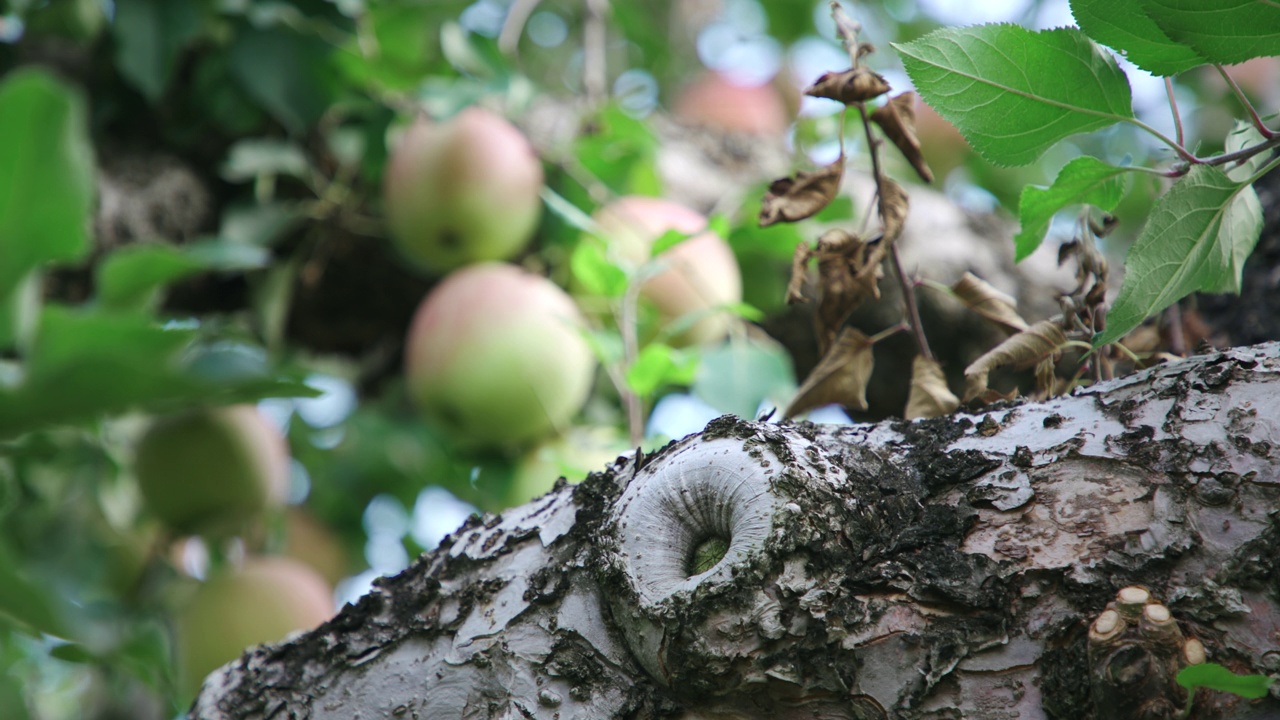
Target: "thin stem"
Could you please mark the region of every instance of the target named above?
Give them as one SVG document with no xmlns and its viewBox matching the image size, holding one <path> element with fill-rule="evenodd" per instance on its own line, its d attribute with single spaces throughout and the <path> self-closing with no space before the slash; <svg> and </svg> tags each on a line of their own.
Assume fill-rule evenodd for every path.
<svg viewBox="0 0 1280 720">
<path fill-rule="evenodd" d="M 605 17 L 608 9 L 608 0 L 586 0 L 587 13 L 584 23 L 583 81 L 585 94 L 591 107 L 599 107 L 607 96 L 607 80 L 606 67 L 607 45 Z"/>
<path fill-rule="evenodd" d="M 1202 164 L 1204 161 L 1193 154 L 1180 144 L 1162 133 L 1146 123 L 1136 118 L 1120 118 L 1124 121 L 1150 134 L 1173 149 L 1182 159 L 1192 164 Z"/>
<path fill-rule="evenodd" d="M 852 69 L 857 69 L 860 62 L 860 47 L 856 36 L 862 29 L 860 24 L 845 13 L 838 0 L 830 0 L 831 16 L 837 27 L 838 32 L 850 57 Z"/>
<path fill-rule="evenodd" d="M 1257 111 L 1234 79 L 1229 75 L 1221 64 L 1214 64 L 1215 68 L 1223 78 L 1251 118 L 1251 122 L 1264 138 L 1271 139 L 1278 134 L 1266 126 Z"/>
<path fill-rule="evenodd" d="M 512 4 L 502 27 L 498 40 L 498 46 L 501 51 L 508 54 L 514 54 L 518 48 L 519 39 L 529 18 L 537 7 L 541 0 L 516 0 Z"/>
<path fill-rule="evenodd" d="M 1215 166 L 1246 159 L 1280 145 L 1280 133 L 1273 133 L 1271 137 L 1264 141 L 1237 151 L 1213 157 L 1202 161 L 1201 164 Z"/>
<path fill-rule="evenodd" d="M 623 342 L 623 368 L 629 368 L 633 366 L 639 354 L 637 311 L 641 282 L 630 282 L 624 294 L 620 305 L 619 326 Z M 644 418 L 641 398 L 625 382 L 625 372 L 619 389 L 627 413 L 630 444 L 637 445 L 642 441 Z"/>
<path fill-rule="evenodd" d="M 1176 132 L 1176 141 L 1179 146 L 1184 146 L 1184 133 L 1183 126 L 1174 91 L 1171 77 L 1164 77 L 1164 83 L 1169 103 Z"/>
<path fill-rule="evenodd" d="M 891 247 L 891 257 L 901 288 L 911 331 L 917 345 L 919 354 L 929 360 L 935 359 L 928 344 L 922 325 L 914 290 L 914 284 L 909 281 L 906 275 L 897 245 L 895 242 Z"/>
</svg>

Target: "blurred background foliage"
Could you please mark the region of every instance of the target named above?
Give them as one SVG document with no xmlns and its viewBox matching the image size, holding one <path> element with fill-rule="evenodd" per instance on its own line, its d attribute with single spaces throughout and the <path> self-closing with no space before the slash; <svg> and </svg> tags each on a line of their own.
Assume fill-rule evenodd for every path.
<svg viewBox="0 0 1280 720">
<path fill-rule="evenodd" d="M 182 714 L 194 690 L 178 631 L 205 586 L 262 556 L 294 557 L 331 587 L 330 609 L 359 596 L 377 575 L 397 572 L 474 512 L 496 512 L 545 492 L 561 474 L 576 481 L 639 444 L 650 450 L 726 411 L 749 417 L 785 402 L 797 385 L 795 364 L 784 348 L 745 321 L 711 342 L 682 344 L 677 326 L 642 334 L 631 354 L 617 314 L 592 315 L 590 343 L 603 367 L 581 412 L 541 442 L 463 452 L 441 425 L 414 408 L 402 369 L 404 338 L 414 310 L 440 279 L 402 259 L 383 227 L 383 175 L 394 140 L 418 115 L 442 122 L 475 103 L 524 124 L 549 102 L 575 110 L 568 140 L 534 137 L 546 175 L 545 204 L 532 244 L 512 260 L 567 287 L 624 291 L 637 277 L 583 244 L 593 211 L 618 195 L 663 195 L 658 118 L 673 115 L 760 143 L 775 142 L 805 165 L 835 160 L 839 119 L 834 104 L 800 95 L 819 74 L 847 66 L 823 0 L 663 0 L 613 3 L 592 0 L 10 0 L 0 17 L 0 495 L 0 718 L 166 718 Z M 252 402 L 287 442 L 281 489 L 232 531 L 185 533 L 148 507 L 139 488 L 136 448 L 155 418 L 200 408 Z M 978 159 L 950 127 L 922 107 L 919 130 L 941 190 L 973 211 L 1010 212 L 1026 184 L 1046 184 L 1061 165 L 1082 151 L 1116 163 L 1160 151 L 1125 126 L 1072 140 L 1029 168 L 995 168 Z M 720 310 L 750 322 L 780 313 L 791 253 L 807 236 L 792 226 L 757 229 L 758 192 L 743 201 L 709 208 L 712 228 L 728 241 L 742 270 L 742 302 Z M 940 25 L 1008 20 L 1037 28 L 1071 23 L 1065 1 L 1017 0 L 986 3 L 887 0 L 850 6 L 872 42 L 908 41 Z M 1211 144 L 1231 127 L 1216 77 L 1192 75 L 1176 86 L 1189 136 Z M 710 110 L 696 101 L 720 90 L 697 84 L 709 70 L 768 91 L 764 109 L 720 98 Z M 1171 124 L 1161 82 L 1131 68 L 1138 114 L 1162 130 Z M 1119 213 L 1123 227 L 1138 228 L 1155 187 L 1133 191 Z M 1253 93 L 1276 93 L 1275 67 L 1259 65 L 1237 75 Z M 871 61 L 898 91 L 910 84 L 890 51 Z M 224 606 L 203 620 L 227 631 L 254 608 Z M 854 217 L 863 210 L 837 201 L 817 221 Z"/>
</svg>

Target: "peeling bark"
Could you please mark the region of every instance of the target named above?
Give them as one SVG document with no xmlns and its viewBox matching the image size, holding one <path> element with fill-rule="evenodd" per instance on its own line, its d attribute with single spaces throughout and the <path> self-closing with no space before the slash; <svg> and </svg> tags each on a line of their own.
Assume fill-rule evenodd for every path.
<svg viewBox="0 0 1280 720">
<path fill-rule="evenodd" d="M 1111 714 L 1093 706 L 1087 635 L 1090 623 L 1125 586 L 1141 585 L 1171 610 L 1184 635 L 1202 642 L 1210 660 L 1244 672 L 1280 671 L 1280 448 L 1280 345 L 1271 343 L 1162 366 L 1042 404 L 1009 404 L 933 420 L 852 426 L 772 425 L 721 417 L 699 433 L 642 458 L 622 458 L 608 470 L 507 513 L 471 522 L 434 551 L 323 626 L 282 644 L 257 648 L 209 677 L 192 713 L 193 718 L 457 718 L 573 720 L 672 718 L 828 719 L 917 718 L 1096 718 Z M 1277 696 L 1254 701 L 1202 691 L 1194 718 L 1280 717 Z"/>
</svg>

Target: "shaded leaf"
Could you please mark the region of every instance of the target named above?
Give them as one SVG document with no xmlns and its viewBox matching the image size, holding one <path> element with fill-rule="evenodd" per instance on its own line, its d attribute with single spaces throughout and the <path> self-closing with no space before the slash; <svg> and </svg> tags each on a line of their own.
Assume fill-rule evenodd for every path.
<svg viewBox="0 0 1280 720">
<path fill-rule="evenodd" d="M 1014 332 L 1026 331 L 1029 326 L 1016 310 L 1016 299 L 998 290 L 985 281 L 971 273 L 967 272 L 950 287 L 957 298 L 970 309 L 987 319 Z"/>
<path fill-rule="evenodd" d="M 1178 684 L 1190 691 L 1200 687 L 1234 694 L 1249 699 L 1259 699 L 1266 696 L 1275 679 L 1264 675 L 1238 675 L 1217 663 L 1200 663 L 1185 667 L 1177 675 L 1175 679 Z"/>
<path fill-rule="evenodd" d="M 959 405 L 959 399 L 949 390 L 944 373 L 937 361 L 918 354 L 913 362 L 911 385 L 904 417 L 908 419 L 939 417 L 953 412 Z"/>
<path fill-rule="evenodd" d="M 1140 0 L 1071 0 L 1070 7 L 1077 25 L 1091 37 L 1115 50 L 1137 66 L 1155 75 L 1167 76 L 1179 73 L 1207 62 L 1199 53 L 1185 44 L 1172 40 L 1145 11 Z"/>
<path fill-rule="evenodd" d="M 1280 55 L 1280 4 L 1266 0 L 1140 0 L 1141 5 L 1147 14 L 1167 36 L 1177 42 L 1191 47 L 1209 62 L 1227 65 L 1240 63 L 1253 58 Z"/>
<path fill-rule="evenodd" d="M 998 165 L 1023 165 L 1034 161 L 1053 144 L 1073 134 L 1093 131 L 1133 117 L 1129 82 L 1114 60 L 1074 27 L 1034 32 L 1007 23 L 938 30 L 910 43 L 894 44 L 918 92 L 941 116 L 957 127 L 980 154 Z"/>
<path fill-rule="evenodd" d="M 925 182 L 932 182 L 934 176 L 923 155 L 915 126 L 915 104 L 916 94 L 910 91 L 899 94 L 871 113 L 871 120 L 881 127 L 885 134 L 899 150 Z"/>
<path fill-rule="evenodd" d="M 784 417 L 790 418 L 821 406 L 836 404 L 862 411 L 868 409 L 865 393 L 874 365 L 871 339 L 852 327 L 845 327 L 839 337 L 806 379 L 784 413 Z"/>
<path fill-rule="evenodd" d="M 329 54 L 331 47 L 316 37 L 304 35 L 280 27 L 241 30 L 227 51 L 232 75 L 248 94 L 294 135 L 302 134 L 315 123 L 330 105 Z"/>
<path fill-rule="evenodd" d="M 270 254 L 260 247 L 212 241 L 205 241 L 178 247 L 166 244 L 129 245 L 113 252 L 96 267 L 97 300 L 105 307 L 116 309 L 150 309 L 158 300 L 160 290 L 169 283 L 204 271 L 240 271 L 263 268 L 269 264 Z"/>
<path fill-rule="evenodd" d="M 771 183 L 763 200 L 759 218 L 759 226 L 764 227 L 780 222 L 794 222 L 810 217 L 824 208 L 835 198 L 839 191 L 844 167 L 844 157 L 842 156 L 833 163 L 815 172 L 798 171 L 796 176 L 777 179 Z"/>
<path fill-rule="evenodd" d="M 1196 165 L 1163 196 L 1157 201 L 1142 232 L 1127 254 L 1123 284 L 1113 307 L 1108 313 L 1106 330 L 1094 337 L 1093 344 L 1097 347 L 1117 340 L 1150 316 L 1193 292 L 1238 292 L 1243 264 L 1257 243 L 1262 225 L 1261 209 L 1256 193 L 1249 184 L 1234 181 L 1216 167 Z"/>
<path fill-rule="evenodd" d="M 300 146 L 293 142 L 286 140 L 259 137 L 242 139 L 231 147 L 221 169 L 221 174 L 224 179 L 234 182 L 251 180 L 264 175 L 285 175 L 307 180 L 310 176 L 311 168 L 308 158 Z"/>
<path fill-rule="evenodd" d="M 805 90 L 805 94 L 810 96 L 831 99 L 848 105 L 873 99 L 889 91 L 890 87 L 882 76 L 866 68 L 859 68 L 836 72 L 826 72 L 811 86 Z"/>
<path fill-rule="evenodd" d="M 182 49 L 201 32 L 201 7 L 193 0 L 115 0 L 114 20 L 111 25 L 116 47 L 116 64 L 123 76 L 153 102 L 161 96 L 168 85 Z"/>
<path fill-rule="evenodd" d="M 1027 330 L 1012 336 L 971 363 L 965 370 L 966 385 L 964 395 L 965 403 L 988 391 L 988 375 L 993 370 L 1002 366 L 1029 367 L 1058 352 L 1067 341 L 1064 331 L 1055 321 L 1040 321 Z"/>
<path fill-rule="evenodd" d="M 1023 189 L 1019 203 L 1019 219 L 1021 227 L 1014 239 L 1016 261 L 1021 261 L 1033 253 L 1040 245 L 1056 213 L 1071 205 L 1088 204 L 1107 212 L 1114 210 L 1124 194 L 1124 176 L 1133 169 L 1116 167 L 1089 156 L 1082 156 L 1072 160 L 1060 170 L 1052 185 L 1045 187 L 1028 186 Z"/>
<path fill-rule="evenodd" d="M 0 623 L 4 622 L 5 616 L 19 622 L 35 633 L 43 633 L 64 638 L 70 637 L 66 623 L 67 608 L 61 597 L 27 576 L 6 547 L 0 544 Z"/>
</svg>

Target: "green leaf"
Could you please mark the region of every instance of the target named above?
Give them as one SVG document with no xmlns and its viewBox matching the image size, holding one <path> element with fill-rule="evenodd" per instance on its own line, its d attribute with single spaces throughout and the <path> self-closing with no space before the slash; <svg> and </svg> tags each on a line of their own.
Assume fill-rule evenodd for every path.
<svg viewBox="0 0 1280 720">
<path fill-rule="evenodd" d="M 49 262 L 73 260 L 82 256 L 88 249 L 87 223 L 95 197 L 93 154 L 86 130 L 86 113 L 83 97 L 64 83 L 42 70 L 19 70 L 9 74 L 0 86 L 0 147 L 0 312 L 10 319 L 15 290 L 29 272 Z M 8 338 L 0 337 L 0 345 L 7 344 Z"/>
<path fill-rule="evenodd" d="M 608 259 L 602 243 L 590 238 L 584 238 L 575 248 L 570 259 L 570 267 L 574 280 L 590 294 L 612 298 L 620 297 L 625 291 L 628 283 L 628 276 L 622 268 Z"/>
<path fill-rule="evenodd" d="M 1259 699 L 1266 696 L 1275 679 L 1264 675 L 1238 675 L 1217 663 L 1201 663 L 1183 668 L 1177 675 L 1175 679 L 1178 684 L 1191 691 L 1201 687 L 1234 694 L 1247 699 Z"/>
<path fill-rule="evenodd" d="M 265 247 L 271 246 L 283 235 L 301 223 L 305 218 L 304 211 L 299 207 L 285 202 L 266 202 L 266 203 L 230 206 L 224 211 L 218 236 L 227 243 Z"/>
<path fill-rule="evenodd" d="M 665 385 L 681 385 L 690 382 L 699 362 L 696 355 L 656 342 L 645 346 L 625 373 L 625 377 L 628 387 L 639 396 L 649 397 L 659 388 Z"/>
<path fill-rule="evenodd" d="M 201 27 L 201 12 L 195 0 L 115 0 L 115 19 L 112 25 L 116 46 L 117 65 L 122 75 L 149 99 L 154 102 L 162 95 L 173 73 L 179 56 L 184 47 L 199 34 Z"/>
<path fill-rule="evenodd" d="M 1014 238 L 1017 262 L 1025 259 L 1039 247 L 1055 214 L 1068 206 L 1080 204 L 1093 205 L 1106 212 L 1112 211 L 1124 195 L 1124 175 L 1133 169 L 1116 167 L 1089 156 L 1083 156 L 1074 159 L 1061 169 L 1050 187 L 1029 186 L 1023 189 L 1019 204 L 1020 231 Z"/>
<path fill-rule="evenodd" d="M 313 396 L 315 392 L 302 383 L 259 372 L 225 371 L 226 363 L 210 360 L 220 350 L 215 347 L 212 353 L 196 345 L 196 330 L 177 327 L 159 327 L 143 315 L 76 311 L 53 305 L 44 308 L 35 343 L 26 360 L 25 375 L 18 384 L 0 388 L 0 437 L 12 436 L 52 424 L 82 422 L 135 409 L 167 411 L 196 403 L 227 403 L 255 400 L 266 397 Z"/>
<path fill-rule="evenodd" d="M 99 264 L 96 270 L 97 299 L 105 308 L 122 309 L 151 309 L 158 299 L 160 290 L 169 283 L 204 271 L 243 271 L 265 267 L 270 261 L 270 254 L 258 247 L 213 241 L 207 241 L 180 247 L 164 244 L 154 244 L 127 246 L 112 253 Z"/>
<path fill-rule="evenodd" d="M 1094 337 L 1093 344 L 1098 347 L 1121 338 L 1145 319 L 1195 291 L 1223 293 L 1238 292 L 1243 264 L 1257 243 L 1262 225 L 1261 208 L 1256 194 L 1249 184 L 1234 181 L 1216 167 L 1196 165 L 1157 202 L 1141 234 L 1130 249 L 1125 262 L 1126 274 L 1114 307 L 1108 312 L 1106 330 Z"/>
<path fill-rule="evenodd" d="M 1191 47 L 1211 63 L 1234 64 L 1258 57 L 1280 55 L 1280 4 L 1266 0 L 1139 0 L 1148 16 L 1173 40 Z"/>
<path fill-rule="evenodd" d="M 231 73 L 248 94 L 293 134 L 301 134 L 311 127 L 330 106 L 329 46 L 318 38 L 304 35 L 283 28 L 243 29 L 228 50 Z"/>
<path fill-rule="evenodd" d="M 629 116 L 614 104 L 604 108 L 594 120 L 595 133 L 582 133 L 574 140 L 574 155 L 593 176 L 619 195 L 634 194 L 661 196 L 660 187 L 655 164 L 658 142 L 650 126 L 641 120 Z"/>
<path fill-rule="evenodd" d="M 666 251 L 681 244 L 698 233 L 687 233 L 676 230 L 668 230 L 656 239 L 654 241 L 650 248 L 650 257 L 654 258 Z"/>
<path fill-rule="evenodd" d="M 506 74 L 504 60 L 491 41 L 472 33 L 456 22 L 451 21 L 443 24 L 440 31 L 440 47 L 447 61 L 458 71 L 474 77 L 486 79 L 498 78 Z"/>
<path fill-rule="evenodd" d="M 1073 27 L 1034 32 L 1007 23 L 969 27 L 941 29 L 910 43 L 894 44 L 908 73 L 924 99 L 959 130 L 982 156 L 998 165 L 1022 165 L 1031 163 L 1053 144 L 1069 136 L 1092 131 L 1133 117 L 1128 81 L 1113 58 Z"/>
<path fill-rule="evenodd" d="M 544 186 L 540 192 L 542 198 L 548 210 L 569 225 L 584 232 L 593 233 L 598 233 L 599 229 L 597 224 L 591 216 L 584 212 L 570 201 L 549 187 Z"/>
<path fill-rule="evenodd" d="M 65 621 L 65 608 L 61 599 L 42 585 L 34 581 L 25 574 L 5 546 L 0 545 L 0 624 L 4 624 L 6 616 L 15 620 L 30 630 L 59 637 L 69 637 Z"/>
<path fill-rule="evenodd" d="M 1206 63 L 1206 59 L 1191 47 L 1171 39 L 1144 10 L 1142 0 L 1071 0 L 1070 4 L 1073 15 L 1080 28 L 1095 40 L 1115 50 L 1139 67 L 1156 75 L 1169 76 Z"/>
</svg>

